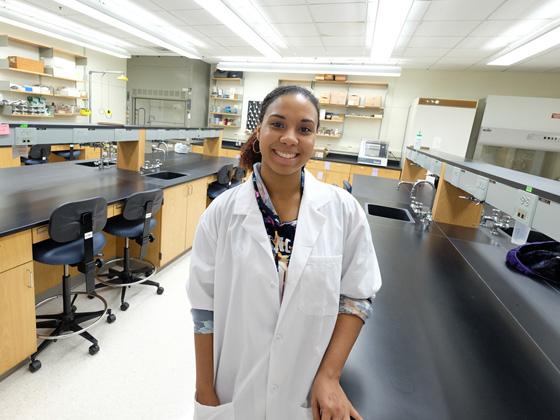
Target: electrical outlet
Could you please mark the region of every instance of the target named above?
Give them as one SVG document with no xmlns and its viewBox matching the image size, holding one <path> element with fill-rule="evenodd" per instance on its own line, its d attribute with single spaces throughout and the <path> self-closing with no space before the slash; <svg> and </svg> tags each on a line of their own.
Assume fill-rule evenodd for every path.
<svg viewBox="0 0 560 420">
<path fill-rule="evenodd" d="M 517 197 L 514 206 L 513 218 L 529 226 L 531 226 L 533 220 L 537 205 L 538 201 L 538 197 L 537 195 L 520 190 L 517 190 Z"/>
</svg>

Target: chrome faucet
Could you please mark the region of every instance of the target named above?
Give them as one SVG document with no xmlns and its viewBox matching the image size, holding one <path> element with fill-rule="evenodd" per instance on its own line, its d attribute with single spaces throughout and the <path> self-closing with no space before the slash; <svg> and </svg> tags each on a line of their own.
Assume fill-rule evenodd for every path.
<svg viewBox="0 0 560 420">
<path fill-rule="evenodd" d="M 159 169 L 163 164 L 163 163 L 160 159 L 156 159 L 154 163 L 152 164 L 149 160 L 145 160 L 144 164 L 140 169 L 140 174 L 153 173 L 157 172 Z"/>
<path fill-rule="evenodd" d="M 159 147 L 160 144 L 164 142 L 160 142 L 157 146 L 152 145 L 152 152 L 155 151 L 162 153 L 163 157 L 163 161 L 167 160 L 166 159 L 167 151 L 167 145 L 165 145 L 165 150 L 163 147 Z"/>
<path fill-rule="evenodd" d="M 429 181 L 425 180 L 419 180 L 414 183 L 410 192 L 410 196 L 411 202 L 410 206 L 413 212 L 418 215 L 420 219 L 423 223 L 426 222 L 428 223 L 432 221 L 432 209 L 435 198 L 436 189 L 433 183 Z M 416 200 L 416 196 L 415 194 L 418 187 L 425 185 L 429 185 L 432 189 L 432 194 L 429 206 L 424 210 L 424 204 L 420 201 Z"/>
<path fill-rule="evenodd" d="M 483 215 L 481 218 L 480 226 L 486 227 L 488 222 L 492 222 L 491 228 L 491 232 L 494 236 L 499 234 L 498 228 L 506 229 L 510 228 L 511 217 L 500 210 L 496 209 L 492 209 L 493 216 Z"/>
</svg>

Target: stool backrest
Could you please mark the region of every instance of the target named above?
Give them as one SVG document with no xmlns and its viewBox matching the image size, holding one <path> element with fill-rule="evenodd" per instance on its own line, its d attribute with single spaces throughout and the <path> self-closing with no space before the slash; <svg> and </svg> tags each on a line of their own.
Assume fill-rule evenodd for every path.
<svg viewBox="0 0 560 420">
<path fill-rule="evenodd" d="M 238 166 L 238 167 L 235 168 L 233 178 L 232 180 L 235 181 L 242 181 L 246 174 L 246 172 L 244 168 Z"/>
<path fill-rule="evenodd" d="M 229 185 L 231 178 L 231 174 L 233 169 L 233 165 L 231 164 L 227 164 L 222 167 L 218 172 L 217 176 L 217 180 L 218 184 L 223 185 Z"/>
<path fill-rule="evenodd" d="M 40 144 L 38 145 L 32 145 L 29 151 L 28 156 L 29 159 L 40 160 L 46 160 L 48 157 L 50 153 L 51 149 L 51 145 Z"/>
<path fill-rule="evenodd" d="M 151 211 L 152 215 L 158 212 L 161 207 L 163 199 L 163 193 L 161 189 L 153 189 L 147 191 L 131 194 L 125 201 L 122 216 L 127 220 L 140 220 L 145 218 L 146 208 L 146 203 L 152 202 Z"/>
<path fill-rule="evenodd" d="M 106 223 L 107 217 L 107 204 L 106 199 L 99 197 L 72 202 L 61 205 L 52 212 L 49 223 L 49 235 L 52 240 L 60 243 L 64 243 L 76 240 L 82 237 L 85 232 L 83 230 L 83 216 L 89 212 L 92 217 L 92 224 L 94 233 L 102 231 Z"/>
</svg>

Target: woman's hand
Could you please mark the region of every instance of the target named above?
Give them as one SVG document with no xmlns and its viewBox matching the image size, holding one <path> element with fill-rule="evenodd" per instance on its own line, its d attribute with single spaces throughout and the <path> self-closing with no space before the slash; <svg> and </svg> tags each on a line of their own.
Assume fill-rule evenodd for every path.
<svg viewBox="0 0 560 420">
<path fill-rule="evenodd" d="M 215 407 L 220 405 L 219 399 L 214 389 L 210 389 L 203 391 L 197 391 L 195 395 L 195 400 L 200 404 L 206 406 L 211 406 Z"/>
<path fill-rule="evenodd" d="M 363 420 L 359 413 L 353 407 L 340 385 L 338 378 L 330 377 L 319 372 L 314 381 L 311 392 L 311 403 L 313 414 L 313 420 L 349 420 L 352 418 L 356 420 Z"/>
</svg>

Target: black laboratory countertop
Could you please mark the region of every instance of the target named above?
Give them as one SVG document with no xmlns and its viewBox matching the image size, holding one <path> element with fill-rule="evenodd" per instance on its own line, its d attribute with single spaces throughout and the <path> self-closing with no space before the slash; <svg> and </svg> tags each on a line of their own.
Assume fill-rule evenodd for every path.
<svg viewBox="0 0 560 420">
<path fill-rule="evenodd" d="M 62 203 L 98 196 L 105 198 L 109 204 L 121 200 L 133 193 L 154 188 L 165 188 L 194 180 L 217 173 L 224 164 L 237 163 L 236 159 L 210 157 L 194 154 L 181 155 L 170 151 L 160 172 L 169 171 L 185 174 L 185 176 L 169 180 L 162 180 L 141 175 L 136 172 L 120 170 L 114 166 L 101 170 L 97 168 L 79 165 L 75 162 L 65 162 L 0 169 L 0 236 L 27 229 L 47 222 L 52 211 Z M 161 159 L 162 155 L 146 155 L 147 160 Z"/>
<path fill-rule="evenodd" d="M 312 159 L 322 161 L 334 162 L 351 164 L 391 169 L 397 170 L 401 170 L 401 165 L 400 160 L 396 159 L 389 159 L 387 166 L 376 165 L 365 163 L 358 163 L 358 155 L 356 154 L 339 153 L 335 152 L 331 152 L 324 158 L 312 157 Z M 241 147 L 240 143 L 234 141 L 222 140 L 222 148 L 226 149 L 235 150 L 239 150 Z M 199 143 L 192 142 L 192 144 L 202 144 L 202 142 L 197 142 Z"/>
<path fill-rule="evenodd" d="M 341 381 L 351 401 L 366 420 L 515 420 L 558 420 L 560 411 L 560 293 L 555 289 L 510 271 L 504 265 L 508 244 L 505 239 L 493 237 L 482 229 L 470 229 L 434 223 L 425 230 L 418 224 L 410 224 L 367 215 L 384 283 L 374 302 L 372 317 L 367 321 L 348 360 Z M 397 191 L 395 181 L 374 177 L 354 176 L 353 193 L 363 205 L 367 202 L 408 208 L 408 189 L 404 187 Z"/>
</svg>

